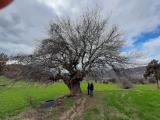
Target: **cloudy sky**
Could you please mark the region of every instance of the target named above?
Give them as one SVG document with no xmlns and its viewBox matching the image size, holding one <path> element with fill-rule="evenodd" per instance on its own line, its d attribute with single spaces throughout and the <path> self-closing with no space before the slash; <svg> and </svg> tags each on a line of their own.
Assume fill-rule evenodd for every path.
<svg viewBox="0 0 160 120">
<path fill-rule="evenodd" d="M 124 36 L 126 43 L 122 53 L 127 54 L 133 57 L 134 55 L 136 61 L 140 63 L 145 63 L 152 59 L 160 59 L 160 0 L 14 0 L 14 2 L 4 9 L 0 10 L 0 52 L 4 52 L 8 54 L 25 53 L 31 53 L 40 40 L 48 36 L 48 30 L 49 22 L 55 18 L 55 16 L 75 16 L 80 14 L 84 8 L 89 7 L 94 7 L 97 5 L 101 7 L 103 13 L 106 17 L 111 15 L 110 21 L 111 23 L 119 25 L 120 29 L 124 32 Z"/>
</svg>

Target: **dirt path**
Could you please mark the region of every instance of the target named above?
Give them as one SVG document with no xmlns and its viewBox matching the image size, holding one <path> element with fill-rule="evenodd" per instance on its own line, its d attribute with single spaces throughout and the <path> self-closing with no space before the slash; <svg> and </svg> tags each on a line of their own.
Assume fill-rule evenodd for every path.
<svg viewBox="0 0 160 120">
<path fill-rule="evenodd" d="M 58 111 L 62 113 L 58 113 L 58 115 L 57 117 L 55 112 L 54 114 L 52 111 L 47 111 L 47 109 L 45 108 L 41 108 L 31 109 L 28 111 L 23 112 L 16 116 L 14 116 L 10 118 L 4 119 L 7 120 L 82 120 L 82 118 L 84 110 L 86 104 L 86 100 L 87 98 L 83 96 L 82 96 L 78 98 L 74 98 L 76 99 L 75 104 L 71 108 L 66 111 L 62 111 L 60 110 L 64 110 L 63 109 L 63 105 L 59 106 L 58 110 L 59 109 L 60 111 Z M 61 106 L 62 108 L 60 108 Z"/>
<path fill-rule="evenodd" d="M 60 118 L 60 120 L 82 120 L 83 113 L 85 106 L 86 102 L 86 98 L 84 97 L 82 97 L 78 99 L 73 107 L 69 110 L 64 113 Z"/>
</svg>

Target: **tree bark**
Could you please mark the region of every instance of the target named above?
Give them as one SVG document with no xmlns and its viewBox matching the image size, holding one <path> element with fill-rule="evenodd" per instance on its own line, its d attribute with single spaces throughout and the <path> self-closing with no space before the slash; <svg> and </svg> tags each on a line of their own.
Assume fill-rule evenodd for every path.
<svg viewBox="0 0 160 120">
<path fill-rule="evenodd" d="M 80 81 L 76 80 L 78 81 L 75 81 L 71 82 L 70 90 L 70 94 L 73 95 L 78 95 L 82 93 L 80 85 Z"/>
<path fill-rule="evenodd" d="M 80 85 L 80 81 L 78 80 L 64 80 L 65 85 L 66 84 L 70 91 L 70 95 L 73 96 L 74 96 L 78 95 L 82 93 Z"/>
</svg>

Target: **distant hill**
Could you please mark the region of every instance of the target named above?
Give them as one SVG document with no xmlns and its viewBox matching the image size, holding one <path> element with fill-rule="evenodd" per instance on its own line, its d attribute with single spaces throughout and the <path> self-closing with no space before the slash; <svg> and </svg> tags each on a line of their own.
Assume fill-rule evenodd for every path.
<svg viewBox="0 0 160 120">
<path fill-rule="evenodd" d="M 138 79 L 142 79 L 143 77 L 143 75 L 145 71 L 145 66 L 141 66 L 141 67 L 130 68 L 126 69 L 119 69 L 120 74 L 123 76 L 124 75 L 125 77 L 125 75 L 129 77 L 137 79 L 138 77 Z M 118 74 L 116 74 L 113 70 L 109 70 L 109 72 L 108 70 L 104 76 L 104 78 L 114 78 L 119 77 Z"/>
</svg>

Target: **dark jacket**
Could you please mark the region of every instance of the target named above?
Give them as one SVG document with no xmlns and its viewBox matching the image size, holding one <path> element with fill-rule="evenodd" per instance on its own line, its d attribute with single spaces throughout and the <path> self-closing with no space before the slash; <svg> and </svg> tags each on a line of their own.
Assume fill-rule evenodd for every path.
<svg viewBox="0 0 160 120">
<path fill-rule="evenodd" d="M 94 86 L 92 82 L 90 85 L 90 90 L 94 91 L 92 90 L 94 90 Z"/>
</svg>

